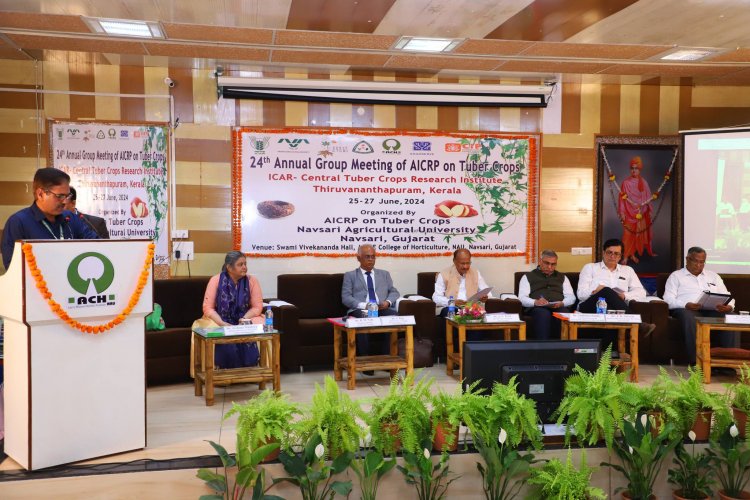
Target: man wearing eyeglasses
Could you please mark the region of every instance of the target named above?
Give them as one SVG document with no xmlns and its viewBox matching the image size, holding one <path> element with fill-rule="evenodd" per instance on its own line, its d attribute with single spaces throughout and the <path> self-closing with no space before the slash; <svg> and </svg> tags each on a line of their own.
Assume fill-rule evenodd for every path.
<svg viewBox="0 0 750 500">
<path fill-rule="evenodd" d="M 712 310 L 704 309 L 696 302 L 704 291 L 725 294 L 729 293 L 721 277 L 715 272 L 704 269 L 707 256 L 705 249 L 696 246 L 689 248 L 685 261 L 685 267 L 671 273 L 666 283 L 664 293 L 664 300 L 669 306 L 670 314 L 678 320 L 684 336 L 687 355 L 689 364 L 696 364 L 696 316 L 722 317 L 733 310 L 734 306 L 733 298 L 728 304 L 719 304 Z M 718 344 L 722 347 L 739 347 L 739 333 L 731 331 L 719 331 L 711 334 L 712 340 L 716 339 Z"/>
<path fill-rule="evenodd" d="M 577 294 L 579 300 L 578 311 L 586 313 L 596 313 L 596 302 L 601 298 L 606 299 L 608 310 L 627 310 L 631 301 L 642 301 L 646 299 L 647 294 L 634 270 L 630 266 L 618 264 L 623 254 L 623 242 L 618 239 L 609 239 L 603 245 L 603 262 L 589 263 L 584 266 L 579 275 Z M 639 328 L 640 336 L 646 336 L 653 332 L 655 325 L 650 323 L 642 323 Z M 607 330 L 607 341 L 613 340 L 612 330 Z"/>
<path fill-rule="evenodd" d="M 344 274 L 342 289 L 342 302 L 348 309 L 347 315 L 355 317 L 365 317 L 367 303 L 374 301 L 378 306 L 378 316 L 387 316 L 398 315 L 394 308 L 396 301 L 400 296 L 388 271 L 375 269 L 376 251 L 372 245 L 366 244 L 359 247 L 357 253 L 357 259 L 360 265 L 357 269 Z M 358 355 L 369 354 L 369 335 L 356 335 Z M 384 339 L 382 353 L 389 353 L 389 345 L 385 340 L 386 334 L 375 336 Z"/>
<path fill-rule="evenodd" d="M 98 235 L 82 221 L 69 212 L 65 210 L 65 202 L 71 195 L 69 187 L 70 179 L 68 174 L 60 170 L 49 167 L 36 170 L 33 182 L 34 203 L 10 216 L 3 229 L 2 244 L 0 248 L 5 269 L 9 266 L 13 254 L 15 241 L 27 239 L 98 239 Z"/>
</svg>

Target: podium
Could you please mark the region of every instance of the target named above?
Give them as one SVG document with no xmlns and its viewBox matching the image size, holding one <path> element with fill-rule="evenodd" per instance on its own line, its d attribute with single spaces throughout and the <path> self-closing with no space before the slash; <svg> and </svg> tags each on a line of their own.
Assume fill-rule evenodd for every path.
<svg viewBox="0 0 750 500">
<path fill-rule="evenodd" d="M 5 452 L 28 471 L 142 448 L 146 446 L 145 317 L 152 309 L 152 270 L 148 240 L 30 240 L 16 243 L 12 260 L 6 274 L 0 277 L 0 315 L 4 317 L 5 357 Z M 22 246 L 25 242 L 34 260 L 27 263 Z M 144 285 L 136 303 L 139 281 Z M 50 304 L 50 300 L 60 304 L 56 312 Z M 107 330 L 95 334 L 97 327 Z"/>
</svg>

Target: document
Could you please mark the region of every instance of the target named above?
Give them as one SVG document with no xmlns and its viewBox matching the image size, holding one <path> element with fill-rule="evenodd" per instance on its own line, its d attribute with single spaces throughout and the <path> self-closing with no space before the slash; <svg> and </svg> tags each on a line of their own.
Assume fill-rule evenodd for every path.
<svg viewBox="0 0 750 500">
<path fill-rule="evenodd" d="M 702 310 L 715 310 L 717 305 L 725 305 L 729 303 L 732 299 L 731 294 L 713 293 L 708 291 L 704 291 L 698 299 L 696 303 L 699 304 Z"/>
<path fill-rule="evenodd" d="M 480 290 L 476 293 L 467 299 L 466 302 L 475 302 L 479 300 L 481 298 L 490 294 L 493 289 L 493 287 L 489 287 L 482 290 Z"/>
</svg>

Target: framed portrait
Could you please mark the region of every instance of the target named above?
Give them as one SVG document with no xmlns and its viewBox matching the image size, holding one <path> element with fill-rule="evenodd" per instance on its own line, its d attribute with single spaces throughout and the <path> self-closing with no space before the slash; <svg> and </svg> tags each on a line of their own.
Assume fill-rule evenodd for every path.
<svg viewBox="0 0 750 500">
<path fill-rule="evenodd" d="M 678 258 L 681 226 L 677 224 L 678 204 L 679 167 L 680 163 L 679 136 L 651 137 L 629 136 L 598 136 L 596 140 L 597 158 L 597 217 L 596 221 L 597 261 L 602 259 L 601 243 L 612 238 L 621 239 L 624 245 L 621 263 L 630 265 L 639 275 L 672 271 Z"/>
</svg>

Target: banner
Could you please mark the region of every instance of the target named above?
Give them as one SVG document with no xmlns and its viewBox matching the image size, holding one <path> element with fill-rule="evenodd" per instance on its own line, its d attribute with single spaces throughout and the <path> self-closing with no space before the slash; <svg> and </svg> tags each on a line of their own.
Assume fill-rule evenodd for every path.
<svg viewBox="0 0 750 500">
<path fill-rule="evenodd" d="M 348 129 L 339 131 L 324 130 L 236 128 L 233 132 L 233 234 L 235 247 L 253 256 L 275 257 L 351 255 L 360 244 L 372 243 L 381 255 L 406 256 L 433 256 L 451 254 L 456 248 L 469 248 L 475 256 L 530 256 L 534 253 L 535 237 L 538 137 L 533 135 L 416 133 Z"/>
<path fill-rule="evenodd" d="M 51 146 L 52 166 L 68 173 L 71 177 L 71 186 L 77 190 L 77 207 L 81 212 L 105 218 L 111 239 L 153 239 L 156 245 L 154 264 L 169 264 L 167 220 L 168 202 L 168 131 L 166 126 L 70 122 L 53 122 L 51 126 Z"/>
</svg>

